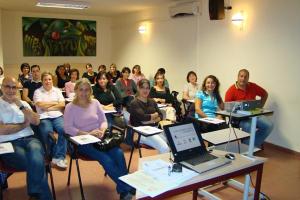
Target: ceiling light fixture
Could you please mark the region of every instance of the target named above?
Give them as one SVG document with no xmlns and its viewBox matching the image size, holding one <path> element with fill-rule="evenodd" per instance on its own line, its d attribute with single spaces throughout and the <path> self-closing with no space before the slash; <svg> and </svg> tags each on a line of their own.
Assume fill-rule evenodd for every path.
<svg viewBox="0 0 300 200">
<path fill-rule="evenodd" d="M 90 4 L 87 2 L 80 1 L 56 0 L 38 0 L 36 6 L 41 7 L 61 8 L 72 9 L 86 9 L 90 7 Z"/>
</svg>

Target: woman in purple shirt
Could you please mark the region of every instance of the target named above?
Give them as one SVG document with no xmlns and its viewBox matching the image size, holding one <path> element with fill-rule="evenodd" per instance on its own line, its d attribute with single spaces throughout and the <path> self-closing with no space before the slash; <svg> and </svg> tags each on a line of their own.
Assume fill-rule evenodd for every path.
<svg viewBox="0 0 300 200">
<path fill-rule="evenodd" d="M 92 98 L 92 89 L 90 83 L 87 79 L 84 78 L 76 82 L 75 87 L 75 97 L 72 103 L 69 103 L 66 107 L 64 114 L 64 118 L 65 122 L 64 127 L 66 133 L 72 136 L 78 135 L 89 134 L 93 135 L 99 138 L 102 138 L 107 128 L 107 121 L 105 115 L 101 109 L 101 104 L 97 100 Z M 98 161 L 103 167 L 107 173 L 117 185 L 117 192 L 120 193 L 120 199 L 131 199 L 134 193 L 134 189 L 130 186 L 123 182 L 119 180 L 119 177 L 127 174 L 126 164 L 123 152 L 119 147 L 115 147 L 107 151 L 100 151 L 94 148 L 93 144 L 87 144 L 78 146 L 78 152 L 90 158 Z"/>
</svg>

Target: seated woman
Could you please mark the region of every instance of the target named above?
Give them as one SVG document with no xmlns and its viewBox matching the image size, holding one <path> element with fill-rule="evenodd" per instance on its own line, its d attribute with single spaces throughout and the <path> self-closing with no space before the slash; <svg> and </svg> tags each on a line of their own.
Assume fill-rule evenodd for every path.
<svg viewBox="0 0 300 200">
<path fill-rule="evenodd" d="M 98 73 L 102 72 L 106 72 L 106 65 L 102 64 L 100 65 L 99 65 L 98 69 Z"/>
<path fill-rule="evenodd" d="M 30 80 L 31 80 L 30 67 L 31 66 L 27 63 L 22 63 L 20 68 L 21 72 L 22 73 L 18 75 L 18 80 L 20 84 L 20 85 L 18 86 L 23 87 L 24 83 Z"/>
<path fill-rule="evenodd" d="M 116 83 L 116 81 L 120 78 L 121 74 L 119 70 L 117 70 L 116 64 L 112 63 L 110 66 L 109 72 L 108 72 L 111 79 L 112 83 Z"/>
<path fill-rule="evenodd" d="M 219 88 L 220 84 L 218 79 L 214 76 L 212 75 L 208 75 L 204 80 L 202 84 L 202 89 L 196 93 L 195 102 L 195 118 L 199 119 L 200 118 L 207 118 L 205 117 L 222 119 L 222 116 L 214 114 L 218 109 L 222 110 L 224 109 L 224 103 L 221 97 L 219 92 Z M 209 124 L 206 128 L 208 128 L 204 131 L 212 131 L 212 129 L 219 129 L 219 128 Z"/>
<path fill-rule="evenodd" d="M 70 81 L 65 84 L 65 85 L 66 96 L 69 98 L 73 98 L 75 94 L 74 91 L 75 83 L 79 78 L 80 74 L 79 76 L 79 71 L 77 69 L 73 68 L 70 71 Z"/>
<path fill-rule="evenodd" d="M 65 63 L 62 65 L 64 65 L 67 77 L 69 78 L 67 79 L 70 79 L 70 75 L 71 65 L 69 63 Z"/>
<path fill-rule="evenodd" d="M 48 134 L 52 133 L 55 131 L 58 135 L 58 139 L 56 144 L 54 145 L 52 151 L 51 149 L 53 160 L 52 158 L 52 163 L 61 169 L 67 169 L 67 161 L 65 160 L 67 147 L 66 138 L 65 140 L 63 127 L 64 125 L 63 116 L 62 112 L 65 106 L 65 100 L 60 89 L 53 87 L 53 75 L 49 72 L 43 72 L 41 76 L 42 83 L 42 87 L 36 90 L 33 97 L 37 112 L 40 116 L 39 133 L 39 137 L 45 144 L 48 143 Z"/>
<path fill-rule="evenodd" d="M 116 87 L 118 90 L 123 100 L 123 105 L 126 107 L 128 107 L 130 103 L 134 98 L 135 93 L 137 92 L 137 88 L 135 82 L 131 79 L 129 79 L 130 72 L 131 72 L 129 68 L 128 67 L 124 67 L 122 70 L 122 75 L 120 79 L 116 81 Z"/>
<path fill-rule="evenodd" d="M 131 79 L 137 84 L 140 80 L 145 78 L 144 74 L 141 72 L 141 68 L 140 65 L 136 65 L 132 68 L 132 72 L 130 78 Z"/>
<path fill-rule="evenodd" d="M 157 126 L 158 122 L 162 120 L 162 114 L 156 103 L 153 99 L 148 97 L 150 90 L 150 83 L 147 79 L 143 79 L 138 82 L 138 92 L 136 97 L 131 103 L 129 109 L 130 117 L 130 121 L 131 125 L 135 126 L 148 125 L 153 126 Z M 166 139 L 163 133 L 157 135 L 146 137 L 142 136 L 140 142 L 148 145 L 156 149 L 161 153 L 165 153 L 169 152 L 169 148 L 166 142 Z"/>
<path fill-rule="evenodd" d="M 193 71 L 189 71 L 191 72 L 188 72 L 186 79 L 187 80 L 187 84 L 184 85 L 183 94 L 183 99 L 186 100 L 194 100 L 195 98 L 196 93 L 201 89 L 200 84 L 197 83 L 197 76 L 195 72 Z"/>
<path fill-rule="evenodd" d="M 0 88 L 1 90 L 1 86 L 4 78 L 4 71 L 2 67 L 0 65 Z"/>
<path fill-rule="evenodd" d="M 200 84 L 197 83 L 197 76 L 195 72 L 193 71 L 189 71 L 186 78 L 187 82 L 188 83 L 184 85 L 183 94 L 183 98 L 182 96 L 183 101 L 185 104 L 186 112 L 189 112 L 185 114 L 188 116 L 193 116 L 195 112 L 195 104 L 188 101 L 194 101 L 197 91 L 201 89 Z"/>
<path fill-rule="evenodd" d="M 97 75 L 97 73 L 93 71 L 93 66 L 89 63 L 87 64 L 86 65 L 86 72 L 83 73 L 82 78 L 87 78 L 90 82 L 91 84 L 95 84 L 95 80 Z"/>
<path fill-rule="evenodd" d="M 165 78 L 164 79 L 164 83 L 165 87 L 168 87 L 169 89 L 169 85 L 168 81 L 165 76 L 166 70 L 163 68 L 159 68 L 156 73 L 156 74 L 159 73 L 159 74 L 163 74 Z M 153 80 L 151 77 L 150 82 L 151 87 L 153 87 L 155 84 L 155 77 Z"/>
<path fill-rule="evenodd" d="M 172 103 L 174 102 L 174 98 L 171 94 L 169 88 L 164 85 L 165 79 L 163 74 L 159 72 L 158 71 L 155 75 L 154 80 L 154 86 L 151 88 L 150 92 L 149 97 L 153 98 L 156 103 L 162 104 L 166 104 L 168 106 L 162 109 L 164 112 L 164 120 L 165 118 L 172 121 L 176 121 L 176 113 L 175 108 L 172 107 Z"/>
<path fill-rule="evenodd" d="M 58 65 L 55 71 L 56 77 L 56 86 L 59 88 L 64 89 L 65 87 L 65 83 L 69 81 L 69 79 L 67 75 L 67 73 L 65 69 L 65 66 L 63 65 Z"/>
<path fill-rule="evenodd" d="M 121 96 L 115 86 L 111 84 L 110 85 L 109 76 L 106 72 L 99 72 L 96 79 L 96 83 L 92 88 L 94 97 L 103 105 L 103 109 L 106 110 L 114 110 L 121 111 L 122 107 L 122 100 Z M 105 115 L 107 119 L 108 123 L 108 127 L 110 128 L 113 123 L 113 119 L 114 117 L 112 113 L 106 113 Z"/>
<path fill-rule="evenodd" d="M 92 98 L 92 90 L 90 82 L 84 78 L 76 82 L 75 89 L 75 98 L 72 102 L 67 105 L 65 110 L 64 117 L 65 122 L 64 127 L 66 133 L 72 136 L 79 135 L 90 134 L 95 136 L 99 138 L 102 138 L 107 128 L 107 122 L 104 114 L 101 108 L 100 104 L 97 100 Z M 107 173 L 117 185 L 117 192 L 120 193 L 120 199 L 131 199 L 134 193 L 134 189 L 130 186 L 120 180 L 119 181 L 119 177 L 127 174 L 126 164 L 123 152 L 119 147 L 115 147 L 107 151 L 100 151 L 95 148 L 92 143 L 85 145 L 78 145 L 78 152 L 90 158 L 98 161 L 102 165 L 104 169 Z"/>
</svg>

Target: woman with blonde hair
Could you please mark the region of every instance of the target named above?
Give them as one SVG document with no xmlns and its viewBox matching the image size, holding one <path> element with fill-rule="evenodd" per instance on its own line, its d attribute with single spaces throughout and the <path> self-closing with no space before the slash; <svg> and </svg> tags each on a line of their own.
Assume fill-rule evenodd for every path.
<svg viewBox="0 0 300 200">
<path fill-rule="evenodd" d="M 108 126 L 106 118 L 104 113 L 101 108 L 101 105 L 96 99 L 92 98 L 92 89 L 89 80 L 83 78 L 76 82 L 75 87 L 75 97 L 73 101 L 67 105 L 65 110 L 64 117 L 65 122 L 64 127 L 66 133 L 72 136 L 89 134 L 102 139 Z M 121 148 L 115 147 L 107 151 L 100 151 L 95 148 L 92 143 L 85 145 L 78 145 L 78 152 L 90 158 L 99 162 L 107 173 L 117 185 L 117 192 L 120 193 L 120 199 L 126 199 L 130 200 L 134 194 L 134 189 L 130 186 L 118 179 L 120 177 L 127 174 L 127 169 L 124 154 Z"/>
</svg>

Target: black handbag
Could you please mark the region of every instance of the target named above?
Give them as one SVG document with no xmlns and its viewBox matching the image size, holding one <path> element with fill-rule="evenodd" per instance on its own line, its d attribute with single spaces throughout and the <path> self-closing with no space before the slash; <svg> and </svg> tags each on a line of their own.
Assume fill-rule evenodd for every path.
<svg viewBox="0 0 300 200">
<path fill-rule="evenodd" d="M 107 128 L 103 137 L 100 142 L 99 142 L 93 144 L 96 149 L 100 151 L 107 151 L 111 149 L 112 148 L 120 146 L 120 145 L 124 140 L 124 135 L 122 133 L 118 132 L 113 132 L 108 129 Z"/>
</svg>

